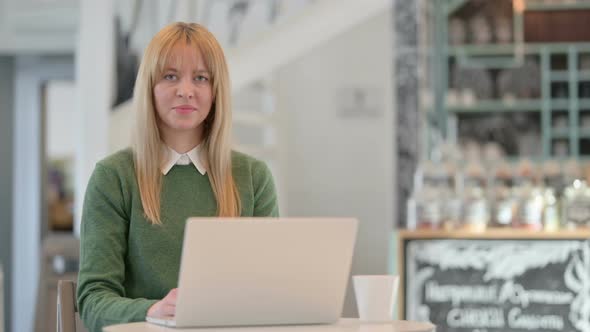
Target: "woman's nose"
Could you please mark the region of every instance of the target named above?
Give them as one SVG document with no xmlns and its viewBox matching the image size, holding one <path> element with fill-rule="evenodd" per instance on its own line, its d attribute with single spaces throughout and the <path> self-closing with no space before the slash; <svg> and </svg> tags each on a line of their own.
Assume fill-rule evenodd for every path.
<svg viewBox="0 0 590 332">
<path fill-rule="evenodd" d="M 177 96 L 183 98 L 188 98 L 190 99 L 194 97 L 194 92 L 192 84 L 192 82 L 187 82 L 183 79 L 178 86 L 177 92 Z"/>
</svg>

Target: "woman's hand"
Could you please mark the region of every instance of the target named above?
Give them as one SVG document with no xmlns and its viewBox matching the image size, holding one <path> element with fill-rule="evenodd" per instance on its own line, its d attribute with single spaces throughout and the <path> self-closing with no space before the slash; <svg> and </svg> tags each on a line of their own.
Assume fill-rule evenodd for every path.
<svg viewBox="0 0 590 332">
<path fill-rule="evenodd" d="M 174 288 L 161 300 L 157 302 L 150 307 L 147 312 L 147 316 L 152 317 L 159 318 L 163 318 L 174 317 L 175 313 L 178 289 Z"/>
</svg>

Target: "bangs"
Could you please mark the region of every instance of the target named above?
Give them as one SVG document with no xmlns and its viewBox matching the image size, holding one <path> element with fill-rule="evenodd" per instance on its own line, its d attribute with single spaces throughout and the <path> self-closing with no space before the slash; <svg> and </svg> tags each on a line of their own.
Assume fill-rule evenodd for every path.
<svg viewBox="0 0 590 332">
<path fill-rule="evenodd" d="M 199 52 L 203 58 L 203 61 L 207 70 L 211 76 L 210 78 L 214 83 L 215 79 L 215 73 L 213 59 L 213 52 L 207 40 L 199 35 L 195 30 L 178 30 L 168 39 L 161 44 L 161 49 L 157 57 L 157 62 L 152 69 L 152 78 L 160 77 L 168 67 L 174 67 L 178 68 L 182 65 L 183 57 L 175 54 L 172 52 L 175 47 L 181 43 L 190 47 Z"/>
</svg>

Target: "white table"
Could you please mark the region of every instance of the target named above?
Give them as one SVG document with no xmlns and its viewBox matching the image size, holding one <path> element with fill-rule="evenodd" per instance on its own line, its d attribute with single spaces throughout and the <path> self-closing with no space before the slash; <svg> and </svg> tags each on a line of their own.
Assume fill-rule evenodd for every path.
<svg viewBox="0 0 590 332">
<path fill-rule="evenodd" d="M 279 326 L 245 327 L 202 328 L 195 328 L 183 329 L 169 328 L 142 322 L 113 325 L 104 328 L 103 332 L 208 332 L 307 332 L 435 332 L 435 325 L 428 323 L 405 321 L 394 321 L 387 323 L 362 323 L 357 319 L 343 318 L 337 324 L 327 325 L 301 325 Z"/>
</svg>

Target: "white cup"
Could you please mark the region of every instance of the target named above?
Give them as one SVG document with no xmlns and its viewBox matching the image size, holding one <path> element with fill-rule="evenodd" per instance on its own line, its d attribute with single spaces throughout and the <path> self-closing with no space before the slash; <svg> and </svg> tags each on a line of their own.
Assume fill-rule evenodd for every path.
<svg viewBox="0 0 590 332">
<path fill-rule="evenodd" d="M 392 320 L 394 305 L 397 299 L 397 292 L 399 284 L 399 276 L 395 275 L 357 275 L 353 277 L 353 283 L 356 297 L 359 319 L 364 322 L 384 322 Z"/>
</svg>

